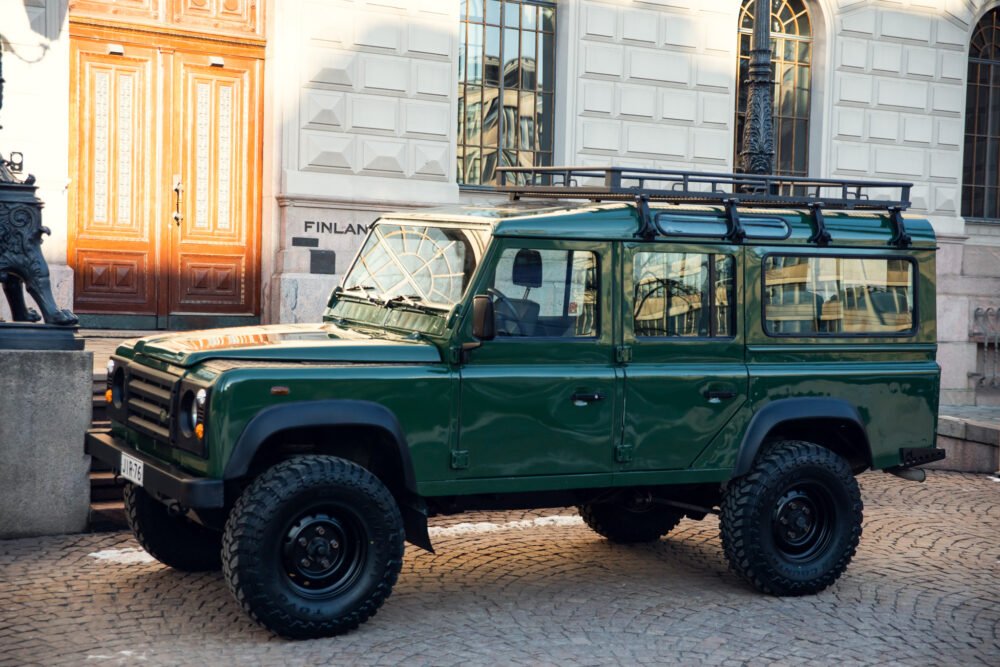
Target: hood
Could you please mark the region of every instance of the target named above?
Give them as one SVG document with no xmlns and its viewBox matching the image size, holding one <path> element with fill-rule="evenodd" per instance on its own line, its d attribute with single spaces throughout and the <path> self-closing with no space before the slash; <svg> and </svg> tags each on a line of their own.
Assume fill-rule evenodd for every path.
<svg viewBox="0 0 1000 667">
<path fill-rule="evenodd" d="M 217 329 L 159 334 L 134 341 L 134 353 L 145 355 L 174 365 L 189 366 L 211 359 L 227 359 L 248 361 L 376 363 L 437 363 L 442 359 L 435 345 L 419 339 L 382 334 L 378 337 L 326 323 L 313 324 L 273 325 Z"/>
</svg>

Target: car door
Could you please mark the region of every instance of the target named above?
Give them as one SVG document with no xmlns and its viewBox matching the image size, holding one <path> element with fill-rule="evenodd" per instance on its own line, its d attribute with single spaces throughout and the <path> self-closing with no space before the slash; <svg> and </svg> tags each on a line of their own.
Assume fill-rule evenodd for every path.
<svg viewBox="0 0 1000 667">
<path fill-rule="evenodd" d="M 623 302 L 623 337 L 631 357 L 625 367 L 623 455 L 619 457 L 623 470 L 662 470 L 687 468 L 747 400 L 748 376 L 744 358 L 744 340 L 738 306 L 742 301 L 742 248 L 734 246 L 662 242 L 625 244 L 623 268 L 625 291 Z"/>
<path fill-rule="evenodd" d="M 612 472 L 615 437 L 621 432 L 620 371 L 614 363 L 611 294 L 613 260 L 608 243 L 596 243 L 506 239 L 498 242 L 475 293 L 492 295 L 496 317 L 497 336 L 469 353 L 461 369 L 459 459 L 465 464 L 458 476 L 477 478 L 506 478 L 513 490 L 517 477 Z"/>
</svg>

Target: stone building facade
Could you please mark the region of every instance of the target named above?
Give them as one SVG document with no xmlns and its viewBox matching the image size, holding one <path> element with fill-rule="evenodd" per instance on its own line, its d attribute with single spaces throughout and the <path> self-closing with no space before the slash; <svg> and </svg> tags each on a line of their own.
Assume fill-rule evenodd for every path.
<svg viewBox="0 0 1000 667">
<path fill-rule="evenodd" d="M 524 152 L 553 164 L 608 165 L 731 171 L 738 132 L 740 42 L 748 33 L 742 0 L 569 0 L 525 3 L 448 0 L 274 0 L 259 3 L 266 45 L 263 97 L 263 172 L 260 237 L 261 321 L 315 321 L 370 225 L 383 211 L 497 198 L 480 186 L 493 163 L 522 163 Z M 774 0 L 775 16 L 794 19 L 774 24 L 778 61 L 779 157 L 790 172 L 818 176 L 913 181 L 913 214 L 930 218 L 939 236 L 939 351 L 944 403 L 1000 402 L 981 313 L 1000 305 L 1000 219 L 962 214 L 971 43 L 979 23 L 993 16 L 996 0 Z M 39 176 L 53 238 L 46 241 L 47 256 L 59 275 L 71 275 L 75 263 L 61 240 L 67 235 L 68 29 L 75 3 L 64 0 L 32 0 L 2 9 L 4 38 L 19 55 L 5 54 L 6 95 L 0 151 L 24 150 L 29 168 Z M 521 80 L 508 82 L 515 108 L 533 104 L 532 128 L 509 129 L 513 142 L 506 153 L 481 126 L 490 100 L 485 79 L 510 77 L 504 50 L 497 72 L 490 73 L 491 35 L 502 35 L 503 44 L 531 30 L 521 41 Z M 72 306 L 72 280 L 62 279 L 58 298 Z M 472 92 L 484 114 L 469 125 Z M 526 52 L 536 70 L 526 93 Z M 1000 125 L 999 105 L 979 115 Z"/>
</svg>

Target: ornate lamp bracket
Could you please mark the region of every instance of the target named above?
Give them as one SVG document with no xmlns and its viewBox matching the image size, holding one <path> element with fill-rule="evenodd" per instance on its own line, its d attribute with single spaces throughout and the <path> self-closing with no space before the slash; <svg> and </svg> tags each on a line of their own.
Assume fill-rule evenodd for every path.
<svg viewBox="0 0 1000 667">
<path fill-rule="evenodd" d="M 774 144 L 772 109 L 773 82 L 771 71 L 770 25 L 771 13 L 770 0 L 756 0 L 754 10 L 754 26 L 747 79 L 744 82 L 748 90 L 746 114 L 740 152 L 742 170 L 747 173 L 758 174 L 773 174 Z"/>
</svg>

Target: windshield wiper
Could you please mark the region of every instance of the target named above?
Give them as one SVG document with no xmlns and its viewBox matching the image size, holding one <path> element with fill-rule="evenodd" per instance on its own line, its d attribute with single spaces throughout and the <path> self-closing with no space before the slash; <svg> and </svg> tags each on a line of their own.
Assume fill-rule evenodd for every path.
<svg viewBox="0 0 1000 667">
<path fill-rule="evenodd" d="M 378 289 L 374 286 L 368 285 L 356 285 L 348 288 L 337 287 L 336 294 L 347 294 L 350 296 L 355 296 L 351 292 L 361 292 L 365 301 L 383 306 L 383 301 L 375 296 L 370 295 L 369 292 Z"/>
<path fill-rule="evenodd" d="M 386 308 L 408 307 L 423 312 L 431 311 L 436 312 L 445 312 L 450 310 L 448 307 L 426 303 L 422 303 L 423 297 L 419 295 L 398 295 L 385 300 L 384 304 Z"/>
</svg>

